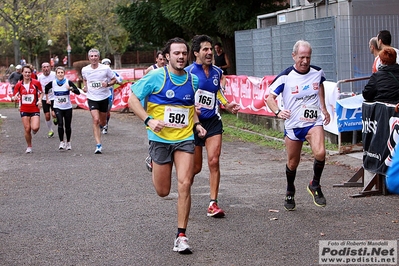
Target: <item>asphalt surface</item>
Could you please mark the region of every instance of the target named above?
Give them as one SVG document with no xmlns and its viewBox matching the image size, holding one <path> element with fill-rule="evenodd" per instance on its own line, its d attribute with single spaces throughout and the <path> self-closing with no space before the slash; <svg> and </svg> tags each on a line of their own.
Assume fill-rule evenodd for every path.
<svg viewBox="0 0 399 266">
<path fill-rule="evenodd" d="M 305 189 L 312 173 L 313 160 L 305 155 L 297 171 L 296 192 L 297 210 L 292 212 L 283 211 L 283 202 L 285 191 L 285 154 L 283 150 L 276 150 L 249 143 L 224 141 L 221 157 L 221 179 L 219 204 L 226 212 L 226 218 L 218 219 L 206 217 L 206 211 L 209 199 L 208 171 L 205 163 L 201 173 L 196 176 L 192 191 L 192 205 L 187 233 L 194 254 L 181 255 L 172 251 L 173 243 L 177 228 L 176 217 L 176 182 L 174 177 L 171 194 L 164 198 L 158 197 L 153 188 L 150 173 L 146 170 L 144 162 L 148 145 L 145 129 L 142 122 L 132 114 L 112 113 L 109 134 L 103 136 L 103 155 L 94 155 L 95 143 L 92 133 L 91 117 L 88 111 L 77 109 L 73 113 L 72 151 L 59 151 L 57 133 L 54 138 L 47 139 L 47 130 L 42 114 L 40 131 L 33 137 L 33 154 L 25 154 L 26 145 L 23 134 L 23 128 L 17 109 L 0 109 L 0 114 L 8 118 L 1 118 L 0 133 L 0 265 L 318 265 L 319 255 L 319 240 L 396 240 L 398 236 L 398 197 L 394 195 L 351 198 L 361 188 L 337 188 L 332 185 L 347 181 L 361 165 L 361 159 L 344 155 L 333 155 L 328 157 L 322 180 L 323 191 L 327 199 L 327 206 L 323 208 L 316 207 Z"/>
</svg>

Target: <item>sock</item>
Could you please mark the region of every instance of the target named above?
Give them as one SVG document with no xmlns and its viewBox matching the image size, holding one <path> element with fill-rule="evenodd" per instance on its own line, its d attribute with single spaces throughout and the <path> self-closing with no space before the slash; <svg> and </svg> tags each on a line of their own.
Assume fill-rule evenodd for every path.
<svg viewBox="0 0 399 266">
<path fill-rule="evenodd" d="M 209 205 L 210 207 L 214 202 L 217 203 L 218 202 L 217 199 L 211 199 Z"/>
<path fill-rule="evenodd" d="M 52 131 L 52 121 L 50 120 L 45 122 L 47 123 L 46 124 L 49 130 Z"/>
<path fill-rule="evenodd" d="M 286 169 L 287 187 L 287 192 L 292 192 L 289 194 L 295 194 L 295 188 L 294 183 L 296 175 L 296 169 L 294 170 L 290 170 L 286 164 Z"/>
<path fill-rule="evenodd" d="M 320 179 L 324 168 L 325 162 L 325 160 L 321 161 L 319 161 L 315 159 L 314 162 L 313 168 L 314 172 L 314 176 L 312 182 L 312 186 L 318 187 L 320 183 Z"/>
<path fill-rule="evenodd" d="M 186 228 L 178 228 L 177 235 L 176 239 L 178 237 L 179 237 L 180 234 L 183 234 L 185 237 Z"/>
</svg>

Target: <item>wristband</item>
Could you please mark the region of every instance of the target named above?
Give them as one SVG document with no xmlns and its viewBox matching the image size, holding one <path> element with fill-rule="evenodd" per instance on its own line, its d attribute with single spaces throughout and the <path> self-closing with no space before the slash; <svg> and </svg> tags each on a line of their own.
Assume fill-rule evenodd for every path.
<svg viewBox="0 0 399 266">
<path fill-rule="evenodd" d="M 147 127 L 148 125 L 149 120 L 153 119 L 153 117 L 152 116 L 148 116 L 145 120 L 144 123 Z"/>
<path fill-rule="evenodd" d="M 194 123 L 194 128 L 195 130 L 197 125 L 201 125 L 201 126 L 203 125 L 199 122 L 195 122 L 197 123 Z"/>
</svg>

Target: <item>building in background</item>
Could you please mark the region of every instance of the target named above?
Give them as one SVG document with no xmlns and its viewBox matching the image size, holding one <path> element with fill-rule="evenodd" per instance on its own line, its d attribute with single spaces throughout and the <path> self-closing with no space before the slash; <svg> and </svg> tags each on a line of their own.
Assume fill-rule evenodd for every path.
<svg viewBox="0 0 399 266">
<path fill-rule="evenodd" d="M 374 59 L 369 50 L 368 43 L 370 38 L 377 35 L 379 31 L 385 29 L 390 31 L 392 35 L 392 46 L 399 47 L 399 1 L 394 0 L 290 0 L 290 8 L 272 13 L 257 16 L 257 29 L 239 31 L 235 33 L 237 75 L 243 75 L 261 77 L 268 75 L 275 75 L 293 63 L 291 56 L 292 47 L 298 39 L 305 39 L 313 45 L 312 63 L 323 68 L 326 74 L 327 79 L 334 82 L 344 79 L 363 77 L 371 75 L 371 67 Z M 364 86 L 364 82 L 347 83 L 348 88 L 344 87 L 340 91 L 352 91 L 359 94 Z"/>
</svg>

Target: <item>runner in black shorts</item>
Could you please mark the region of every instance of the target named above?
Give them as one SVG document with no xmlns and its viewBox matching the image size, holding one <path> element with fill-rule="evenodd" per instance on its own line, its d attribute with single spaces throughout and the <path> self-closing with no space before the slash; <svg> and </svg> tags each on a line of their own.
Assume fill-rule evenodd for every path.
<svg viewBox="0 0 399 266">
<path fill-rule="evenodd" d="M 205 146 L 208 157 L 208 165 L 210 174 L 209 178 L 210 188 L 210 200 L 207 212 L 207 216 L 216 218 L 225 216 L 225 212 L 217 205 L 220 179 L 220 169 L 219 160 L 221 152 L 222 140 L 223 126 L 219 112 L 219 101 L 223 104 L 226 110 L 234 114 L 237 113 L 240 107 L 237 103 L 230 103 L 225 99 L 223 95 L 221 82 L 223 78 L 222 70 L 219 67 L 212 65 L 213 54 L 212 39 L 206 35 L 198 35 L 193 38 L 192 43 L 193 52 L 196 59 L 194 63 L 185 68 L 187 72 L 197 75 L 199 79 L 199 89 L 196 93 L 196 105 L 200 109 L 199 120 L 207 132 L 206 136 L 201 140 L 196 137 L 195 142 L 196 147 L 195 152 L 194 175 L 201 171 L 203 162 L 202 156 L 203 146 Z"/>
<path fill-rule="evenodd" d="M 108 98 L 103 100 L 97 101 L 95 101 L 88 99 L 88 103 L 90 111 L 94 110 L 98 110 L 100 112 L 107 112 L 108 110 L 108 106 L 109 102 Z"/>
<path fill-rule="evenodd" d="M 108 99 L 111 94 L 109 87 L 113 86 L 117 81 L 114 73 L 109 66 L 100 63 L 100 52 L 96 49 L 91 49 L 88 53 L 88 57 L 90 64 L 82 68 L 82 74 L 84 86 L 84 91 L 86 94 L 90 111 L 92 118 L 92 123 L 93 133 L 96 143 L 95 154 L 102 154 L 101 133 L 100 127 L 106 126 L 106 122 L 108 107 Z"/>
<path fill-rule="evenodd" d="M 50 138 L 54 136 L 54 132 L 52 127 L 52 123 L 54 122 L 54 124 L 57 125 L 57 119 L 53 109 L 54 99 L 54 95 L 51 89 L 47 95 L 43 95 L 42 103 L 42 107 L 46 124 L 49 131 L 48 132 L 48 137 Z M 42 73 L 38 76 L 38 80 L 41 84 L 43 90 L 45 86 L 56 79 L 55 71 L 51 71 L 50 63 L 46 62 L 43 62 L 41 66 L 42 70 Z M 47 97 L 51 100 L 51 104 L 47 104 Z M 53 117 L 53 121 L 51 121 L 51 117 Z"/>
<path fill-rule="evenodd" d="M 193 135 L 195 136 L 195 145 L 198 146 L 205 146 L 206 140 L 210 137 L 217 135 L 221 135 L 224 132 L 222 120 L 220 120 L 219 116 L 215 116 L 209 119 L 200 120 L 203 127 L 207 130 L 207 135 L 203 138 L 199 138 L 197 134 Z"/>
</svg>

